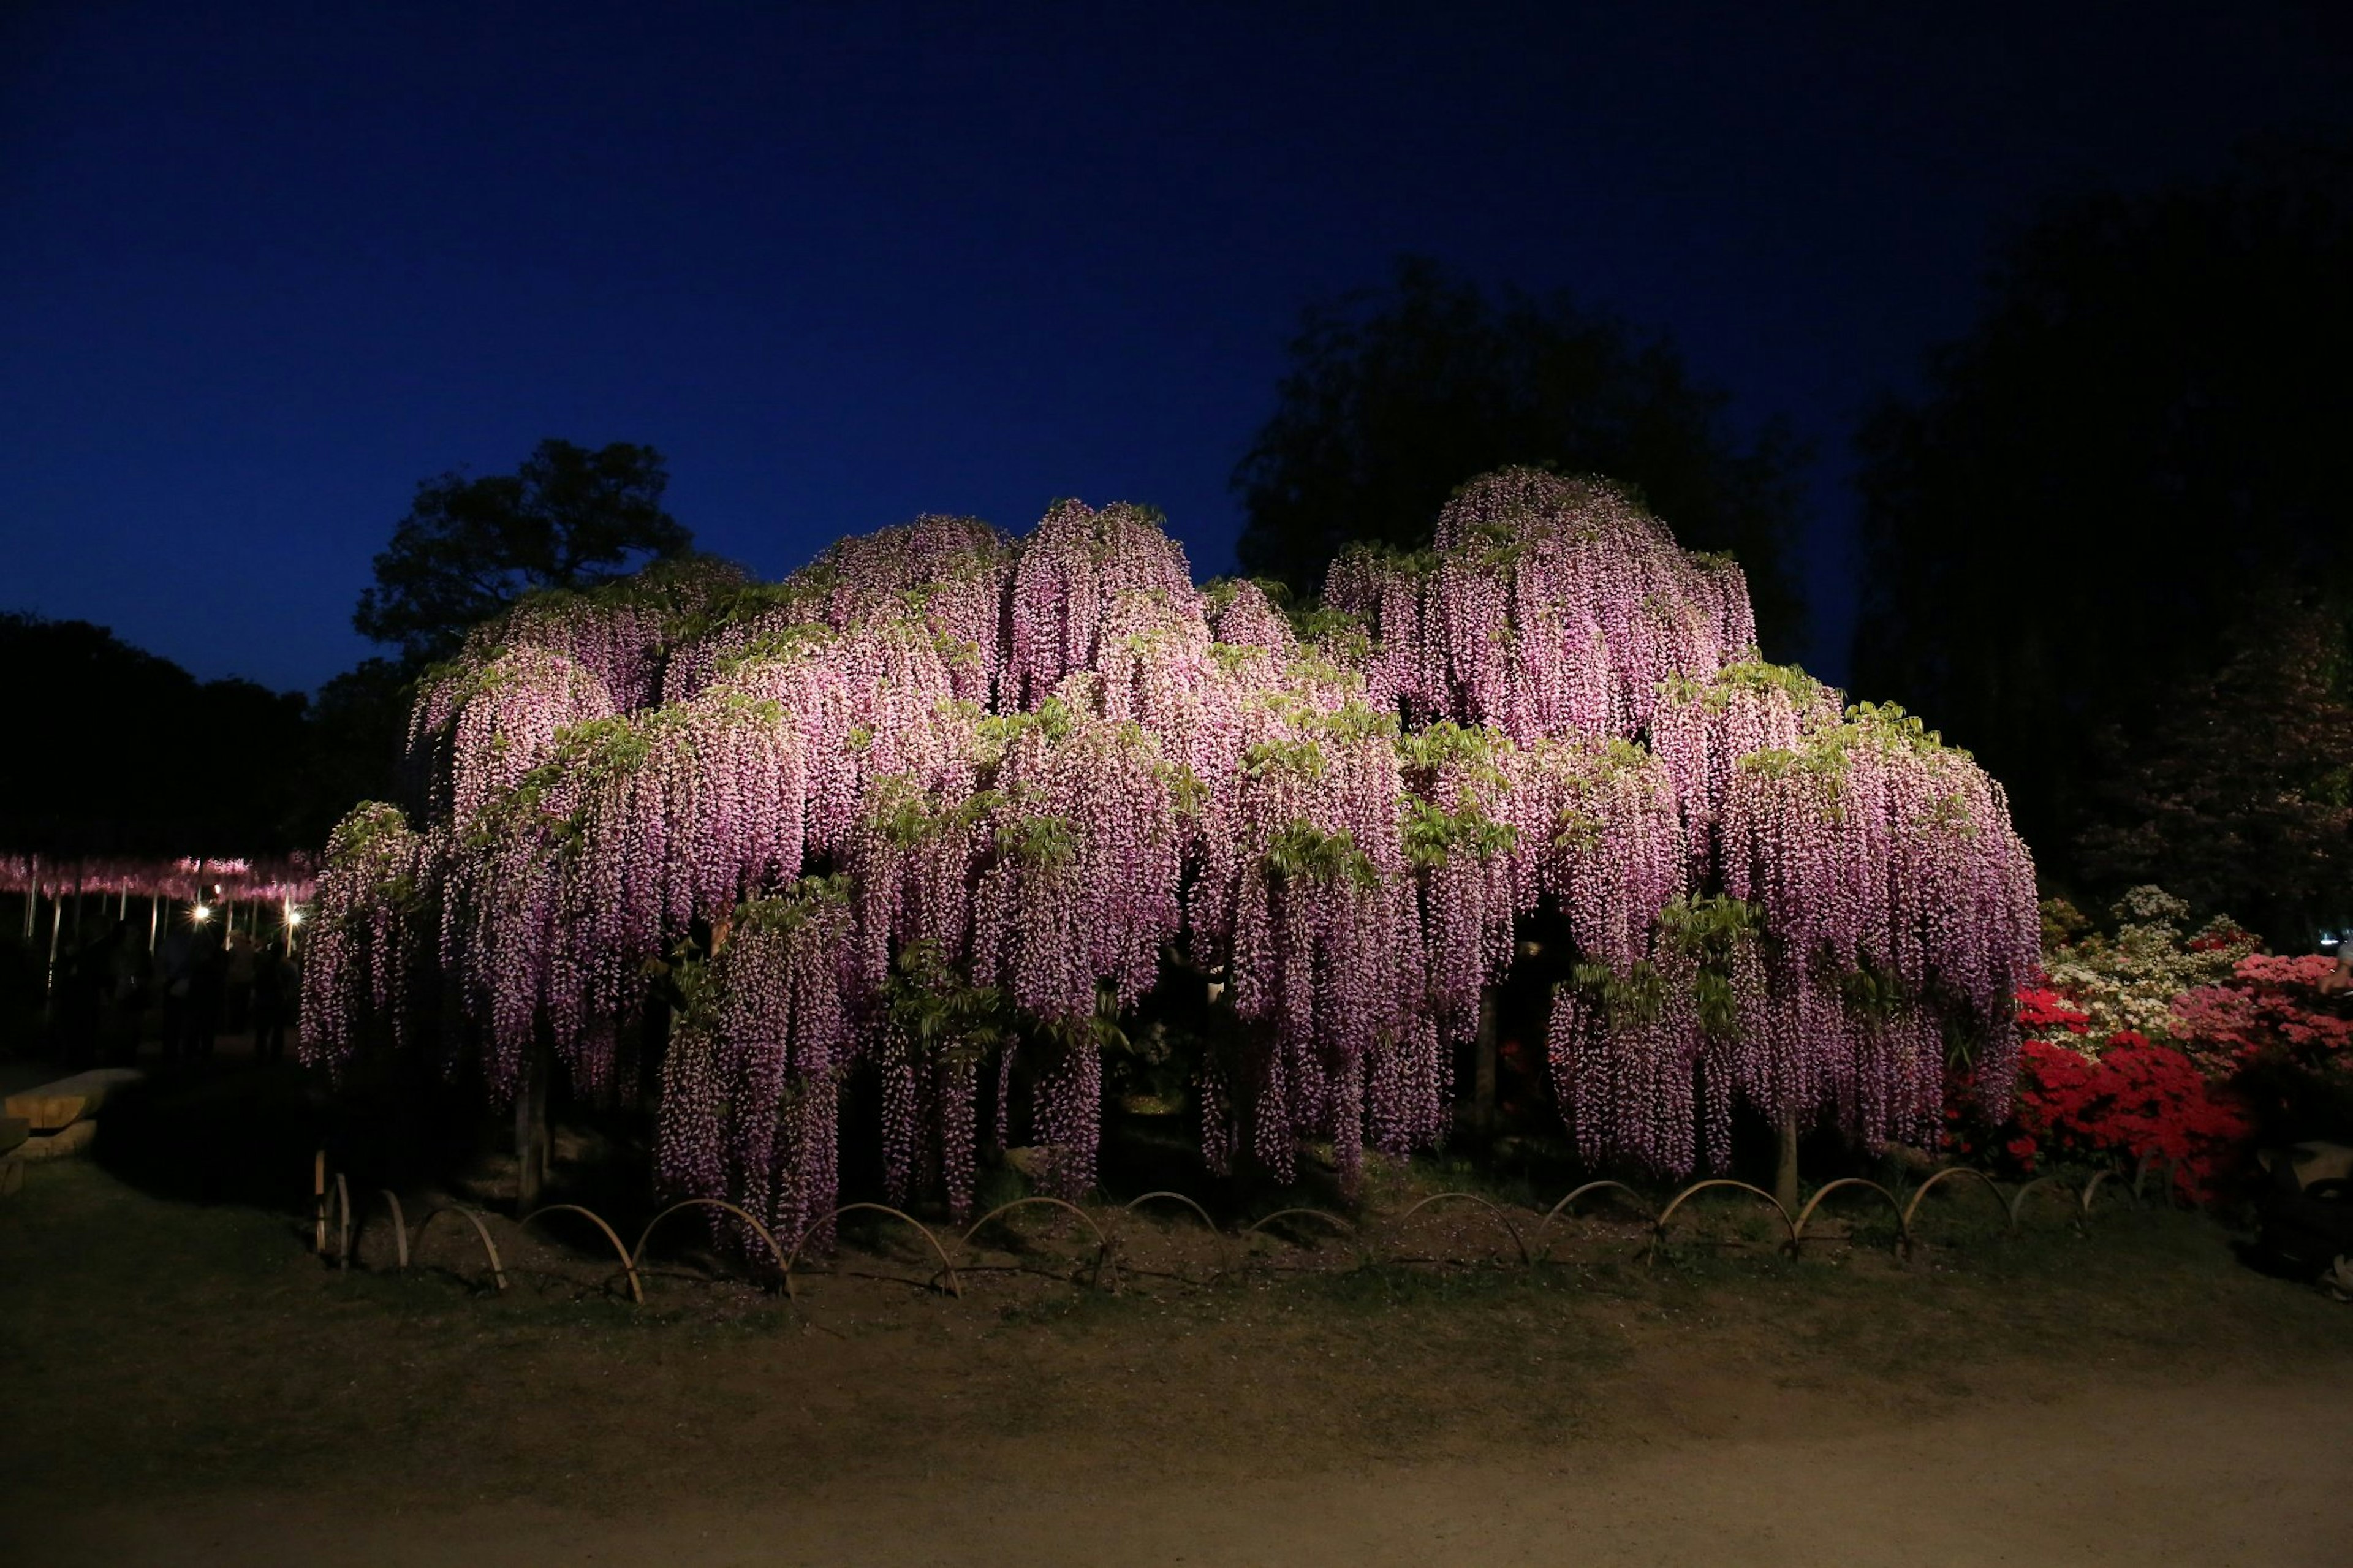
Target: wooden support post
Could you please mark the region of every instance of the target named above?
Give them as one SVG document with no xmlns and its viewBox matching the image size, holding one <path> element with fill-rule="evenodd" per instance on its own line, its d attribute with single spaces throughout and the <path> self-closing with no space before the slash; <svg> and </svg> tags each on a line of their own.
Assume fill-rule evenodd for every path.
<svg viewBox="0 0 2353 1568">
<path fill-rule="evenodd" d="M 155 952 L 158 942 L 158 931 L 162 898 L 160 893 L 150 893 L 150 915 L 149 949 L 151 955 Z"/>
<path fill-rule="evenodd" d="M 1774 1195 L 1785 1210 L 1794 1215 L 1799 1207 L 1799 1191 L 1798 1152 L 1798 1126 L 1795 1112 L 1791 1110 L 1784 1114 L 1778 1128 L 1778 1152 Z"/>
<path fill-rule="evenodd" d="M 63 904 L 61 896 L 52 895 L 52 926 L 45 984 L 45 997 L 53 994 L 63 917 Z"/>
<path fill-rule="evenodd" d="M 1474 1050 L 1472 1110 L 1473 1125 L 1482 1136 L 1492 1136 L 1495 1126 L 1497 1094 L 1497 1009 L 1494 987 L 1482 988 Z"/>
</svg>

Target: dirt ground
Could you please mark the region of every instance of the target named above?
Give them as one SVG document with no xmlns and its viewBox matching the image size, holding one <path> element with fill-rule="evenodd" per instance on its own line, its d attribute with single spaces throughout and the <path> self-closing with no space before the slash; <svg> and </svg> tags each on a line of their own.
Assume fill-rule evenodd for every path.
<svg viewBox="0 0 2353 1568">
<path fill-rule="evenodd" d="M 1614 1564 L 2342 1564 L 2353 1510 L 2345 1495 L 2353 1433 L 2353 1380 L 2341 1373 L 2306 1383 L 2214 1380 L 2160 1388 L 2096 1388 L 2045 1404 L 1987 1403 L 1945 1415 L 1828 1424 L 1766 1384 L 1727 1383 L 1710 1394 L 1709 1433 L 1664 1434 L 1633 1446 L 1563 1443 L 1488 1458 L 1356 1463 L 1298 1477 L 1263 1477 L 1239 1453 L 1185 1480 L 1101 1464 L 1051 1443 L 984 1468 L 955 1462 L 924 1477 L 802 1487 L 782 1475 L 769 1500 L 723 1504 L 687 1499 L 607 1519 L 529 1501 L 468 1503 L 325 1489 L 307 1494 L 247 1493 L 87 1517 L 48 1542 L 68 1561 L 167 1564 L 751 1563 Z"/>
<path fill-rule="evenodd" d="M 513 1288 L 490 1290 L 473 1243 L 452 1226 L 396 1274 L 383 1234 L 363 1232 L 360 1268 L 322 1268 L 297 1205 L 180 1196 L 145 1166 L 105 1159 L 37 1166 L 0 1217 L 0 1536 L 34 1544 L 42 1562 L 136 1564 L 809 1563 L 2343 1563 L 2353 1532 L 2353 1309 L 2242 1268 L 2212 1219 L 2118 1205 L 2081 1232 L 2055 1216 L 2013 1238 L 1964 1194 L 1933 1194 L 1915 1255 L 1900 1260 L 1869 1229 L 1792 1260 L 1755 1241 L 1754 1215 L 1697 1204 L 1689 1242 L 1646 1266 L 1633 1228 L 1596 1215 L 1547 1263 L 1520 1265 L 1489 1217 L 1463 1205 L 1435 1231 L 1385 1233 L 1378 1257 L 1301 1237 L 1271 1243 L 1241 1277 L 1199 1283 L 1216 1255 L 1181 1214 L 1134 1226 L 1115 1292 L 1088 1289 L 1083 1237 L 1049 1216 L 982 1249 L 957 1300 L 923 1286 L 930 1266 L 885 1237 L 856 1242 L 789 1301 L 682 1251 L 649 1270 L 646 1306 L 631 1306 L 591 1247 L 499 1226 Z M 1474 1268 L 1398 1261 L 1485 1248 Z"/>
</svg>

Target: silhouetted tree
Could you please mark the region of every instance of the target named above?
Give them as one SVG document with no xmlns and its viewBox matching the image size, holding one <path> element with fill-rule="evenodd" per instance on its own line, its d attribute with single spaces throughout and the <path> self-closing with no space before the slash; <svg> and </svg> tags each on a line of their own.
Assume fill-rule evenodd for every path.
<svg viewBox="0 0 2353 1568">
<path fill-rule="evenodd" d="M 1852 664 L 1855 687 L 1917 709 L 2010 785 L 2021 826 L 2061 879 L 2122 867 L 2114 857 L 2081 863 L 2073 848 L 2092 826 L 2144 849 L 2136 872 L 2172 885 L 2198 873 L 2166 858 L 2169 833 L 2125 815 L 2151 804 L 2093 789 L 2100 735 L 2137 752 L 2189 690 L 2240 690 L 2254 677 L 2233 660 L 2230 632 L 2257 580 L 2293 579 L 2306 601 L 2341 608 L 2353 599 L 2353 518 L 2340 454 L 2353 418 L 2353 162 L 2346 148 L 2303 144 L 2251 151 L 2222 178 L 2147 194 L 2084 195 L 2052 209 L 2001 253 L 1982 318 L 1968 337 L 1936 353 L 1926 397 L 1881 406 L 1861 431 L 1868 588 Z"/>
<path fill-rule="evenodd" d="M 2233 650 L 2214 671 L 2186 682 L 2142 732 L 2130 736 L 2112 727 L 2099 748 L 2094 819 L 2081 844 L 2085 871 L 2112 884 L 2155 882 L 2210 910 L 2228 910 L 2276 943 L 2307 943 L 2316 927 L 2353 910 L 2353 709 L 2337 693 L 2347 662 L 2343 616 L 2301 603 L 2284 590 L 2260 595 L 2229 639 Z"/>
<path fill-rule="evenodd" d="M 472 478 L 452 472 L 421 482 L 412 509 L 397 526 L 391 545 L 374 561 L 375 585 L 364 593 L 353 622 L 364 637 L 396 647 L 412 668 L 454 652 L 466 631 L 533 589 L 589 586 L 689 549 L 692 534 L 660 507 L 668 476 L 660 453 L 650 447 L 618 442 L 593 450 L 557 438 L 542 441 L 516 474 Z"/>
<path fill-rule="evenodd" d="M 660 506 L 668 478 L 662 456 L 650 447 L 617 442 L 594 450 L 553 437 L 541 443 L 515 474 L 475 478 L 451 472 L 419 482 L 415 502 L 374 564 L 375 584 L 363 594 L 353 620 L 361 634 L 397 649 L 397 658 L 371 658 L 322 687 L 310 730 L 310 768 L 292 820 L 303 841 L 317 844 L 356 801 L 398 797 L 397 766 L 417 678 L 428 665 L 457 651 L 467 632 L 535 589 L 588 587 L 690 550 L 692 534 Z"/>
<path fill-rule="evenodd" d="M 291 847 L 286 823 L 303 768 L 305 699 L 299 693 L 276 693 L 242 679 L 201 682 L 174 663 L 126 644 L 106 628 L 81 621 L 0 613 L 0 664 L 11 677 L 0 689 L 0 732 L 9 737 L 7 762 L 0 767 L 0 845 L 14 850 L 68 854 L 257 854 Z"/>
<path fill-rule="evenodd" d="M 1617 317 L 1584 310 L 1563 294 L 1541 300 L 1510 289 L 1494 298 L 1423 258 L 1399 260 L 1390 288 L 1307 311 L 1271 417 L 1259 432 L 1231 480 L 1248 512 L 1238 552 L 1244 568 L 1313 594 L 1340 544 L 1364 539 L 1413 549 L 1428 542 L 1435 515 L 1460 483 L 1513 463 L 1604 475 L 1634 488 L 1687 548 L 1733 552 L 1746 567 L 1765 640 L 1781 647 L 1797 633 L 1801 606 L 1786 558 L 1799 512 L 1799 447 L 1778 421 L 1745 445 L 1727 430 L 1725 394 L 1694 380 L 1668 340 L 1641 337 Z"/>
<path fill-rule="evenodd" d="M 360 800 L 398 798 L 398 771 L 415 687 L 415 671 L 399 660 L 372 657 L 322 684 L 311 708 L 305 744 L 306 767 L 289 825 L 296 844 L 314 848 L 323 846 L 333 826 Z"/>
</svg>

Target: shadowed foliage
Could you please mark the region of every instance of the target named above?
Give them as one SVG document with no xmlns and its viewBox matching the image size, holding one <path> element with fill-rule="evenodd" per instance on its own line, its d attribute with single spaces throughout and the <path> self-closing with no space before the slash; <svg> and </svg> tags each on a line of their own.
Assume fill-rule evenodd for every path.
<svg viewBox="0 0 2353 1568">
<path fill-rule="evenodd" d="M 2183 768 L 2237 768 L 2246 758 L 2180 732 L 2183 693 L 2230 696 L 2277 647 L 2283 615 L 2321 614 L 2341 624 L 2353 584 L 2353 522 L 2339 454 L 2353 406 L 2353 150 L 2340 144 L 2253 147 L 2221 178 L 2139 195 L 2089 194 L 2052 208 L 1998 258 L 1983 315 L 1968 336 L 1936 353 L 1923 398 L 1883 405 L 1861 432 L 1867 592 L 1852 670 L 1858 688 L 1891 694 L 1976 752 L 2010 787 L 2021 827 L 2059 876 L 2204 884 L 2220 903 L 2250 912 L 2271 898 L 2282 865 L 2260 852 L 2218 880 L 2211 833 L 2176 838 L 2173 800 L 2243 789 L 2218 776 L 2193 784 Z M 2144 763 L 2165 751 L 2173 783 L 2101 787 L 2116 746 Z M 2309 647 L 2312 671 L 2336 668 Z"/>
<path fill-rule="evenodd" d="M 1387 289 L 1363 292 L 1306 312 L 1272 416 L 1258 433 L 1231 479 L 1248 516 L 1237 550 L 1245 571 L 1283 581 L 1302 595 L 1320 590 L 1325 566 L 1344 543 L 1365 540 L 1410 550 L 1428 546 L 1436 515 L 1459 486 L 1491 469 L 1526 464 L 1569 474 L 1604 473 L 1634 490 L 1687 548 L 1735 553 L 1746 571 L 1763 643 L 1785 653 L 1798 634 L 1802 605 L 1786 558 L 1797 525 L 1802 448 L 1778 422 L 1744 445 L 1727 430 L 1725 393 L 1694 380 L 1672 343 L 1559 295 L 1539 299 L 1509 289 L 1493 296 L 1426 258 L 1403 258 Z"/>
</svg>

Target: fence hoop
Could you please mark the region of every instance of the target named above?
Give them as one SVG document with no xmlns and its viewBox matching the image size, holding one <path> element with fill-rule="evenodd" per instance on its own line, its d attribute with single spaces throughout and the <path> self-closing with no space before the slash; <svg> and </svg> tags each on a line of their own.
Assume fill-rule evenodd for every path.
<svg viewBox="0 0 2353 1568">
<path fill-rule="evenodd" d="M 1730 1187 L 1763 1199 L 1782 1220 L 1788 1234 L 1788 1243 L 1793 1251 L 1797 1245 L 1797 1226 L 1787 1210 L 1773 1194 L 1753 1185 L 1729 1178 L 1707 1178 L 1685 1187 L 1673 1197 L 1658 1217 L 1645 1258 L 1654 1258 L 1665 1238 L 1669 1223 L 1676 1211 L 1698 1193 L 1715 1187 Z"/>
<path fill-rule="evenodd" d="M 2153 1165 L 2160 1170 L 2166 1206 L 2170 1211 L 2180 1206 L 2179 1192 L 2179 1160 L 2169 1156 L 2159 1159 L 2157 1151 L 2152 1150 L 2143 1153 L 2137 1163 L 2132 1189 L 2137 1204 L 2142 1194 L 2143 1181 Z"/>
<path fill-rule="evenodd" d="M 2031 1179 L 2020 1187 L 2010 1200 L 2010 1226 L 2013 1232 L 2019 1229 L 2026 1198 L 2040 1187 L 2052 1186 L 2061 1193 L 2073 1196 L 2069 1188 L 2055 1176 L 2046 1175 Z M 2079 1220 L 2082 1212 L 2078 1196 L 2074 1204 Z"/>
<path fill-rule="evenodd" d="M 1577 1187 L 1553 1205 L 1544 1215 L 1537 1227 L 1539 1238 L 1544 1238 L 1556 1219 L 1565 1213 L 1575 1218 L 1574 1206 L 1579 1199 L 1591 1193 L 1603 1190 L 1612 1190 L 1624 1194 L 1651 1222 L 1655 1230 L 1660 1215 L 1637 1190 L 1624 1183 L 1607 1179 L 1589 1182 Z M 1552 1241 L 1546 1239 L 1538 1260 L 1548 1261 Z"/>
<path fill-rule="evenodd" d="M 655 1229 L 673 1215 L 694 1207 L 712 1207 L 730 1213 L 750 1226 L 767 1246 L 780 1272 L 787 1300 L 794 1299 L 793 1285 L 785 1252 L 768 1227 L 744 1209 L 726 1201 L 709 1197 L 695 1197 L 682 1200 L 663 1209 L 649 1221 L 628 1256 L 633 1273 L 641 1262 L 646 1247 Z"/>
<path fill-rule="evenodd" d="M 396 1247 L 396 1271 L 404 1271 L 409 1267 L 409 1239 L 403 1207 L 397 1194 L 388 1188 L 378 1190 L 388 1205 L 392 1218 Z"/>
<path fill-rule="evenodd" d="M 1345 1218 L 1323 1210 L 1307 1207 L 1280 1209 L 1261 1217 L 1237 1235 L 1236 1241 L 1240 1267 L 1247 1267 L 1250 1261 L 1249 1242 L 1266 1226 L 1278 1220 L 1293 1217 L 1307 1217 L 1319 1220 L 1356 1243 L 1358 1267 L 1368 1261 L 1358 1227 Z"/>
<path fill-rule="evenodd" d="M 787 1292 L 791 1294 L 790 1277 L 803 1248 L 813 1235 L 849 1213 L 863 1211 L 876 1212 L 895 1218 L 911 1226 L 923 1237 L 940 1260 L 942 1273 L 934 1279 L 944 1277 L 949 1294 L 960 1300 L 963 1294 L 960 1279 L 936 1236 L 926 1226 L 901 1210 L 887 1205 L 867 1202 L 855 1202 L 837 1208 L 828 1215 L 811 1222 L 798 1236 L 786 1260 Z"/>
<path fill-rule="evenodd" d="M 1212 1280 L 1232 1271 L 1231 1256 L 1236 1238 L 1219 1227 L 1203 1206 L 1196 1200 L 1187 1194 L 1166 1190 L 1155 1190 L 1142 1194 L 1121 1206 L 1118 1212 L 1123 1218 L 1132 1217 L 1142 1205 L 1149 1202 L 1164 1200 L 1182 1204 L 1198 1216 L 1208 1235 L 1218 1242 L 1228 1261 L 1219 1266 L 1212 1276 Z M 1123 1223 L 1117 1234 L 1121 1239 L 1124 1238 L 1125 1227 Z"/>
<path fill-rule="evenodd" d="M 2137 1190 L 2124 1186 L 2121 1173 L 2114 1169 L 2106 1169 L 2095 1173 L 2089 1178 L 2082 1191 L 2080 1198 L 2080 1212 L 2086 1220 L 2090 1217 L 2095 1198 L 2103 1184 L 2114 1179 L 2118 1183 L 2117 1190 L 2126 1194 L 2136 1207 L 2140 1204 Z"/>
<path fill-rule="evenodd" d="M 576 1213 L 587 1218 L 609 1241 L 620 1261 L 628 1281 L 633 1303 L 638 1306 L 644 1305 L 644 1297 L 634 1258 L 607 1223 L 600 1216 L 584 1206 L 571 1204 L 555 1204 L 543 1206 L 521 1217 L 517 1222 L 519 1227 L 527 1227 L 534 1221 L 547 1215 L 563 1212 Z"/>
<path fill-rule="evenodd" d="M 418 1224 L 412 1241 L 419 1241 L 434 1221 L 444 1214 L 459 1215 L 472 1226 L 489 1258 L 497 1290 L 502 1293 L 508 1289 L 508 1284 L 500 1256 L 482 1217 L 475 1211 L 463 1205 L 449 1205 L 432 1207 Z"/>
<path fill-rule="evenodd" d="M 1521 1233 L 1503 1207 L 1482 1194 L 1465 1191 L 1450 1191 L 1429 1195 L 1417 1202 L 1398 1216 L 1398 1223 L 1401 1225 L 1427 1206 L 1447 1200 L 1466 1200 L 1478 1205 L 1490 1212 L 1504 1228 L 1514 1243 L 1524 1267 L 1533 1267 L 1534 1261 Z"/>
<path fill-rule="evenodd" d="M 1928 1193 L 1939 1184 L 1950 1178 L 1965 1176 L 1973 1178 L 1988 1191 L 2010 1224 L 2010 1228 L 2015 1229 L 2015 1216 L 1995 1181 L 1985 1173 L 1971 1167 L 1953 1165 L 1933 1173 L 1915 1191 L 1904 1212 L 1904 1231 L 1907 1237 L 1911 1236 L 1914 1218 Z"/>
<path fill-rule="evenodd" d="M 1908 1248 L 1911 1240 L 1908 1211 L 1891 1191 L 1879 1184 L 1862 1177 L 1845 1177 L 1837 1179 L 1818 1189 L 1803 1207 L 1792 1226 L 1791 1244 L 1793 1250 L 1802 1246 L 1805 1226 L 1826 1197 L 1842 1188 L 1859 1186 L 1879 1194 L 1888 1204 L 1896 1215 L 1899 1229 L 1897 1246 L 1899 1254 Z"/>
<path fill-rule="evenodd" d="M 1094 1235 L 1099 1246 L 1091 1280 L 1096 1288 L 1101 1289 L 1105 1267 L 1111 1257 L 1111 1241 L 1099 1224 L 1081 1207 L 1065 1200 L 1040 1194 L 1031 1194 L 1015 1200 L 993 1209 L 971 1224 L 962 1234 L 959 1239 L 964 1247 L 972 1248 L 974 1237 L 985 1226 L 1006 1214 L 1029 1205 L 1046 1205 L 1060 1209 L 1077 1216 Z"/>
</svg>

